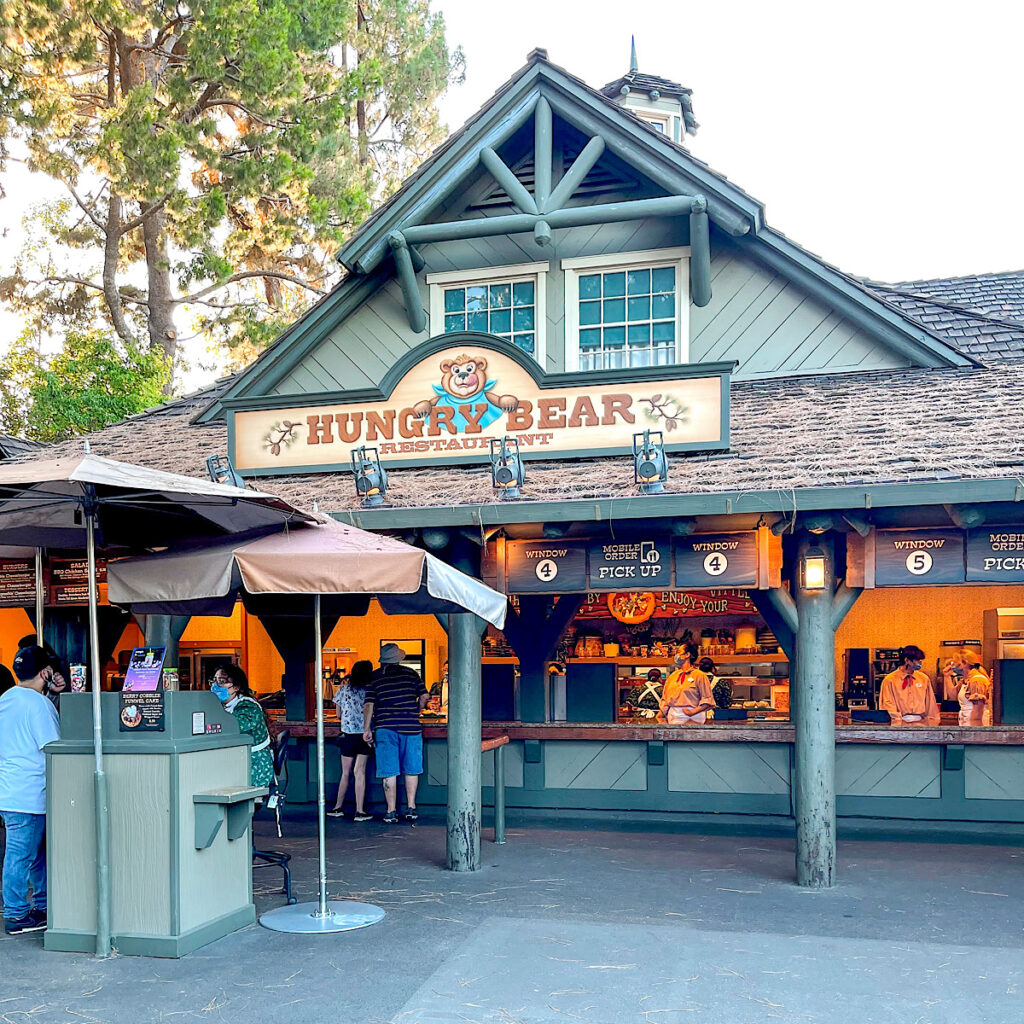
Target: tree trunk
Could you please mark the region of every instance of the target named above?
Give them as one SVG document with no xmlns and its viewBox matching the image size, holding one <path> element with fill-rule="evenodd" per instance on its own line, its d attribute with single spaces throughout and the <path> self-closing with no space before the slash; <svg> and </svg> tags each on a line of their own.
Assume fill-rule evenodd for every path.
<svg viewBox="0 0 1024 1024">
<path fill-rule="evenodd" d="M 151 348 L 162 350 L 172 365 L 176 354 L 177 338 L 173 317 L 174 305 L 170 276 L 167 237 L 165 227 L 165 215 L 162 208 L 144 216 L 142 226 L 148 281 L 148 329 Z M 171 383 L 169 379 L 164 392 L 169 393 Z"/>
<path fill-rule="evenodd" d="M 364 99 L 358 98 L 356 105 L 356 116 L 359 162 L 365 165 L 369 159 L 369 148 L 366 121 L 366 105 Z M 356 56 L 356 66 L 358 67 L 360 56 L 360 50 L 359 45 L 362 41 L 360 35 L 365 29 L 366 18 L 363 10 L 363 6 L 361 2 L 357 6 L 357 35 Z"/>
<path fill-rule="evenodd" d="M 105 231 L 103 268 L 102 275 L 103 292 L 113 325 L 119 337 L 126 343 L 133 343 L 134 339 L 130 328 L 125 317 L 116 279 L 121 223 L 121 200 L 111 189 L 108 199 L 108 208 Z"/>
</svg>

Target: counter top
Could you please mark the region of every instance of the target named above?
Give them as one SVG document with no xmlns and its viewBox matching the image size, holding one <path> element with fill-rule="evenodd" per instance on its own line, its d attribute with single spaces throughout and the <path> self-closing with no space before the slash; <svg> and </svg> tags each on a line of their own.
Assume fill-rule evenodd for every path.
<svg viewBox="0 0 1024 1024">
<path fill-rule="evenodd" d="M 507 734 L 512 740 L 566 740 L 694 742 L 751 742 L 794 743 L 795 729 L 792 723 L 769 722 L 711 723 L 700 726 L 641 725 L 633 723 L 485 723 L 481 732 L 485 739 Z M 921 727 L 896 727 L 866 723 L 835 727 L 836 742 L 858 744 L 1003 745 L 1024 745 L 1024 726 L 1005 726 L 962 728 L 958 726 Z M 315 723 L 272 720 L 271 727 L 275 733 L 286 727 L 295 738 L 315 736 Z M 426 739 L 444 739 L 448 733 L 446 724 L 425 724 L 422 731 Z M 326 722 L 324 729 L 326 737 L 338 737 L 338 722 Z"/>
</svg>

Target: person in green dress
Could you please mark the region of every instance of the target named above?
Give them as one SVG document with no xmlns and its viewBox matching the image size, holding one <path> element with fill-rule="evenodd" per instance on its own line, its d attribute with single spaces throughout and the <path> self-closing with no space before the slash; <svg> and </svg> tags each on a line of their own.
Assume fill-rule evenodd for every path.
<svg viewBox="0 0 1024 1024">
<path fill-rule="evenodd" d="M 253 697 L 245 673 L 239 666 L 228 663 L 216 668 L 211 684 L 211 689 L 221 702 L 224 710 L 233 715 L 238 723 L 240 731 L 249 734 L 252 738 L 250 769 L 250 785 L 264 787 L 269 785 L 274 777 L 273 758 L 268 727 L 263 709 Z"/>
</svg>

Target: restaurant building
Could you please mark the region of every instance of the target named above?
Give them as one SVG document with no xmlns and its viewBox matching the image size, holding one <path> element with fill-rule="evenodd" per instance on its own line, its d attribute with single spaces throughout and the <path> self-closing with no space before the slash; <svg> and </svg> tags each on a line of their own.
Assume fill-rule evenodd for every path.
<svg viewBox="0 0 1024 1024">
<path fill-rule="evenodd" d="M 445 804 L 449 771 L 446 701 L 480 700 L 475 732 L 452 738 L 468 753 L 483 735 L 509 734 L 504 778 L 510 812 L 521 817 L 797 827 L 799 880 L 831 884 L 836 825 L 864 830 L 1019 835 L 1024 817 L 1024 272 L 886 285 L 852 278 L 768 226 L 762 204 L 688 152 L 686 137 L 697 132 L 690 89 L 636 69 L 596 91 L 537 51 L 358 231 L 339 253 L 347 277 L 241 374 L 91 436 L 93 452 L 202 476 L 207 456 L 226 453 L 242 476 L 289 500 L 423 546 L 510 595 L 508 627 L 481 635 L 480 669 L 445 677 L 451 639 L 433 617 L 369 615 L 336 623 L 326 644 L 330 671 L 377 655 L 381 642 L 399 641 L 433 688 L 420 804 Z M 311 761 L 301 754 L 311 712 L 311 653 L 303 631 L 285 616 L 257 619 L 239 608 L 232 619 L 171 620 L 158 627 L 179 644 L 182 685 L 202 685 L 216 658 L 241 660 L 259 690 L 284 690 L 279 716 L 295 740 L 289 798 L 311 798 Z M 677 645 L 692 640 L 713 664 L 715 707 L 702 724 L 673 725 L 654 719 Z M 880 690 L 905 645 L 920 646 L 939 720 L 885 714 Z M 993 692 L 964 726 L 962 682 L 943 671 L 960 649 L 978 650 Z M 110 653 L 131 647 L 139 634 L 111 608 Z M 0 640 L 4 661 L 26 616 L 8 611 Z M 483 759 L 484 804 L 493 797 L 490 755 Z"/>
</svg>

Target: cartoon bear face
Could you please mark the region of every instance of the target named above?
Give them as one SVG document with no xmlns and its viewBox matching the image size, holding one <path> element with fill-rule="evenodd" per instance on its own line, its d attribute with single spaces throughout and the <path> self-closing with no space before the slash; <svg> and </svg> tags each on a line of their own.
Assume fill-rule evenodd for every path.
<svg viewBox="0 0 1024 1024">
<path fill-rule="evenodd" d="M 450 394 L 460 399 L 469 399 L 483 392 L 486 387 L 486 376 L 487 362 L 485 358 L 478 356 L 461 355 L 453 360 L 443 360 L 441 364 L 443 388 Z"/>
</svg>

